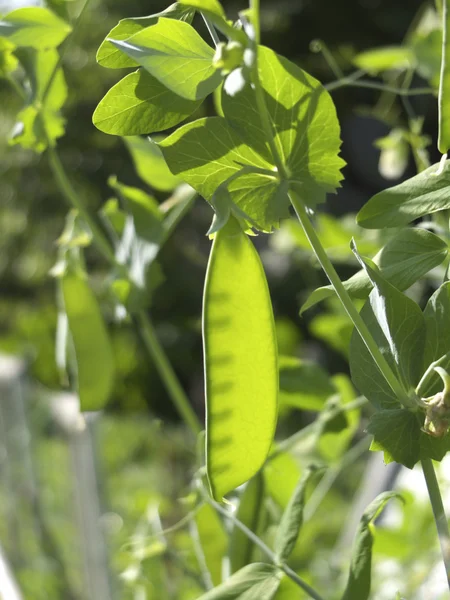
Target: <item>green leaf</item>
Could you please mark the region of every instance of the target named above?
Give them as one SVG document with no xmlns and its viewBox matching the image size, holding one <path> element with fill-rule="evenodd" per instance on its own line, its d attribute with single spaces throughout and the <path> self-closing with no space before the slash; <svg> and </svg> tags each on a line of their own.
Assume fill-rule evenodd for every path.
<svg viewBox="0 0 450 600">
<path fill-rule="evenodd" d="M 152 15 L 143 17 L 122 19 L 109 33 L 106 38 L 99 47 L 96 58 L 98 63 L 105 67 L 115 69 L 139 66 L 137 62 L 125 54 L 108 40 L 111 39 L 122 41 L 127 39 L 142 30 L 157 23 L 159 17 L 177 19 L 191 23 L 194 12 L 190 7 L 184 6 L 180 3 L 176 2 L 163 11 Z"/>
<path fill-rule="evenodd" d="M 230 577 L 227 581 L 216 588 L 202 595 L 198 600 L 271 600 L 273 599 L 280 584 L 282 573 L 276 566 L 263 563 L 254 563 L 242 569 Z"/>
<path fill-rule="evenodd" d="M 323 407 L 326 399 L 336 392 L 326 372 L 319 365 L 293 357 L 281 356 L 279 361 L 280 371 L 280 404 L 307 410 L 320 411 Z"/>
<path fill-rule="evenodd" d="M 278 372 L 275 326 L 267 283 L 261 262 L 253 245 L 233 217 L 216 235 L 211 252 L 205 284 L 203 311 L 203 330 L 205 365 L 207 418 L 206 437 L 207 474 L 213 497 L 219 500 L 229 492 L 249 479 L 262 467 L 272 444 L 277 416 Z"/>
<path fill-rule="evenodd" d="M 80 273 L 66 272 L 61 279 L 61 283 L 66 314 L 75 352 L 76 362 L 78 393 L 80 400 L 80 407 L 82 411 L 96 411 L 104 408 L 113 390 L 115 369 L 113 353 L 107 329 L 104 323 L 98 303 L 84 276 Z"/>
<path fill-rule="evenodd" d="M 371 583 L 372 550 L 374 541 L 374 536 L 373 531 L 374 527 L 373 522 L 377 516 L 383 509 L 386 504 L 391 498 L 400 497 L 396 492 L 385 492 L 377 497 L 366 509 L 361 519 L 355 539 L 352 551 L 352 556 L 348 581 L 342 600 L 368 600 L 370 595 Z"/>
<path fill-rule="evenodd" d="M 449 192 L 450 176 L 450 161 L 446 161 L 442 173 L 437 175 L 439 165 L 435 164 L 417 175 L 398 185 L 383 191 L 373 196 L 357 215 L 357 222 L 362 227 L 370 229 L 396 227 L 403 226 L 420 217 L 450 208 L 450 196 Z"/>
<path fill-rule="evenodd" d="M 58 52 L 54 49 L 38 51 L 30 48 L 25 48 L 15 51 L 26 73 L 30 83 L 30 92 L 26 106 L 17 114 L 17 121 L 11 135 L 10 144 L 19 144 L 25 148 L 30 148 L 39 153 L 46 149 L 49 141 L 51 146 L 55 145 L 56 140 L 64 134 L 64 127 L 65 121 L 60 114 L 60 110 L 63 106 L 67 97 L 67 87 L 62 69 L 58 67 L 54 78 L 53 73 L 59 62 Z M 46 92 L 51 77 L 53 77 L 49 90 Z"/>
<path fill-rule="evenodd" d="M 270 459 L 266 464 L 263 471 L 268 493 L 282 509 L 286 508 L 297 484 L 300 476 L 300 470 L 298 465 L 292 455 L 286 452 L 282 452 L 275 457 Z"/>
<path fill-rule="evenodd" d="M 448 253 L 448 247 L 446 243 L 433 233 L 422 229 L 405 229 L 389 241 L 378 253 L 372 261 L 378 266 L 382 277 L 401 291 L 406 290 L 432 269 L 442 263 Z M 361 270 L 344 282 L 344 286 L 352 298 L 365 299 L 369 294 L 372 286 L 365 270 Z M 315 289 L 301 308 L 300 314 L 321 301 L 335 295 L 333 287 L 329 285 Z"/>
<path fill-rule="evenodd" d="M 4 38 L 0 38 L 0 78 L 6 77 L 16 69 L 18 65 L 18 60 L 13 53 L 15 49 L 14 45 L 9 42 Z"/>
<path fill-rule="evenodd" d="M 422 369 L 425 326 L 423 315 L 417 304 L 385 280 L 366 259 L 360 259 L 374 287 L 360 314 L 392 370 L 396 373 L 407 393 L 418 383 Z M 358 332 L 354 329 L 350 346 L 350 368 L 354 385 L 378 408 L 399 408 L 399 401 L 379 370 Z"/>
<path fill-rule="evenodd" d="M 427 369 L 430 364 L 443 356 L 450 351 L 450 282 L 445 282 L 432 296 L 429 300 L 425 308 L 424 313 L 426 332 L 426 336 L 423 367 L 423 372 Z M 442 381 L 437 373 L 433 373 L 429 378 L 426 386 L 423 390 L 423 397 L 430 396 L 442 390 Z M 440 366 L 447 370 L 450 368 L 450 358 L 444 362 Z"/>
<path fill-rule="evenodd" d="M 236 515 L 237 519 L 257 535 L 259 535 L 265 522 L 266 514 L 265 503 L 265 486 L 263 474 L 258 473 L 248 482 L 240 498 L 238 509 Z M 230 536 L 230 547 L 229 551 L 230 567 L 230 572 L 234 573 L 240 569 L 251 563 L 255 547 L 252 541 L 238 527 L 234 526 Z"/>
<path fill-rule="evenodd" d="M 443 0 L 442 28 L 443 36 L 441 67 L 438 101 L 439 111 L 438 146 L 439 151 L 444 155 L 450 148 L 450 0 Z"/>
<path fill-rule="evenodd" d="M 389 70 L 404 70 L 410 68 L 414 62 L 414 55 L 411 49 L 407 47 L 397 46 L 385 47 L 372 49 L 358 54 L 354 57 L 353 62 L 358 68 L 365 70 L 374 75 Z"/>
<path fill-rule="evenodd" d="M 221 521 L 216 511 L 210 505 L 206 504 L 197 512 L 195 521 L 201 546 L 205 559 L 206 565 L 211 576 L 212 583 L 216 586 L 220 584 L 222 580 L 222 562 L 226 554 L 228 546 L 228 537 L 225 532 Z"/>
<path fill-rule="evenodd" d="M 201 100 L 211 93 L 221 83 L 222 77 L 213 65 L 214 50 L 204 41 L 192 26 L 187 23 L 161 17 L 156 24 L 142 30 L 126 40 L 108 40 L 125 54 L 133 59 L 166 87 L 176 94 L 191 101 Z"/>
<path fill-rule="evenodd" d="M 384 410 L 372 416 L 366 431 L 373 435 L 374 439 L 371 445 L 371 450 L 384 452 L 384 460 L 386 464 L 395 461 L 411 469 L 420 460 L 426 458 L 441 461 L 450 448 L 450 436 L 434 437 L 422 431 L 423 417 L 404 409 Z"/>
<path fill-rule="evenodd" d="M 151 187 L 159 191 L 172 191 L 178 184 L 180 180 L 171 173 L 157 144 L 152 140 L 139 137 L 129 137 L 123 139 L 132 157 L 135 169 L 141 179 Z"/>
<path fill-rule="evenodd" d="M 303 523 L 303 514 L 305 502 L 306 487 L 310 481 L 312 476 L 317 473 L 317 468 L 313 467 L 307 467 L 304 472 L 284 512 L 280 523 L 277 532 L 274 545 L 277 562 L 282 563 L 286 562 L 293 551 Z"/>
<path fill-rule="evenodd" d="M 58 47 L 67 36 L 71 30 L 70 25 L 61 19 L 52 12 L 46 8 L 40 7 L 28 7 L 24 8 L 20 8 L 9 13 L 0 20 L 0 36 L 6 38 L 17 47 L 32 47 L 36 49 L 44 49 Z"/>
<path fill-rule="evenodd" d="M 219 17 L 225 18 L 225 14 L 223 8 L 218 0 L 180 0 L 180 4 L 190 8 L 194 8 L 199 11 L 203 11 L 211 13 L 216 15 Z"/>
<path fill-rule="evenodd" d="M 131 136 L 162 131 L 177 125 L 191 115 L 200 105 L 201 101 L 190 101 L 175 94 L 144 70 L 140 69 L 126 76 L 108 91 L 97 107 L 93 115 L 93 123 L 101 131 L 114 135 Z"/>
<path fill-rule="evenodd" d="M 245 166 L 260 168 L 262 173 L 245 173 L 228 185 L 233 202 L 251 218 L 261 231 L 270 231 L 284 218 L 289 215 L 289 200 L 275 176 L 276 169 L 268 148 L 256 104 L 253 90 L 249 84 L 234 99 L 223 93 L 222 106 L 226 118 L 214 117 L 198 120 L 179 129 L 160 144 L 170 170 L 181 177 L 209 201 L 217 188 Z M 337 155 L 340 146 L 339 127 L 331 97 L 316 80 L 288 61 L 266 48 L 261 47 L 259 65 L 261 81 L 264 88 L 269 112 L 276 131 L 276 143 L 289 171 L 307 202 L 312 205 L 325 199 L 326 193 L 335 190 L 341 178 L 340 171 L 343 162 Z"/>
</svg>

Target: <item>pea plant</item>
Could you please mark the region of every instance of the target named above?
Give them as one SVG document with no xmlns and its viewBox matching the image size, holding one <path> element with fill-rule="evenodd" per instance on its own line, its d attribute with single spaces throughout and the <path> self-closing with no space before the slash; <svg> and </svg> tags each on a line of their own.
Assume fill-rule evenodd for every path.
<svg viewBox="0 0 450 600">
<path fill-rule="evenodd" d="M 10 142 L 46 154 L 56 182 L 72 209 L 58 243 L 58 259 L 54 268 L 60 317 L 56 344 L 58 365 L 79 395 L 82 412 L 104 409 L 114 385 L 115 361 L 105 321 L 86 273 L 84 250 L 93 243 L 110 268 L 104 282 L 117 319 L 129 319 L 139 333 L 177 411 L 198 440 L 198 464 L 191 483 L 190 512 L 174 529 L 190 525 L 201 575 L 200 600 L 296 598 L 359 600 L 370 598 L 374 521 L 396 492 L 383 492 L 364 511 L 354 542 L 348 576 L 331 571 L 321 578 L 289 564 L 302 540 L 312 486 L 316 493 L 327 477 L 327 465 L 341 459 L 358 429 L 361 407 L 369 400 L 372 415 L 366 428 L 373 451 L 383 451 L 385 463 L 396 462 L 410 469 L 420 462 L 434 516 L 446 574 L 450 585 L 450 534 L 433 462 L 442 460 L 450 448 L 450 284 L 448 280 L 450 103 L 450 0 L 437 2 L 432 29 L 419 30 L 409 45 L 363 52 L 353 60 L 358 69 L 346 76 L 323 44 L 317 46 L 338 78 L 325 86 L 298 66 L 260 43 L 260 2 L 254 0 L 230 22 L 218 0 L 180 0 L 159 14 L 122 20 L 108 34 L 97 52 L 98 65 L 111 69 L 132 69 L 101 98 L 92 118 L 95 126 L 106 134 L 123 136 L 143 181 L 168 198 L 161 204 L 142 190 L 124 185 L 113 176 L 108 182 L 115 194 L 96 215 L 90 212 L 65 171 L 55 146 L 65 130 L 61 110 L 68 94 L 61 63 L 70 38 L 57 50 L 72 28 L 47 8 L 22 8 L 5 15 L 0 22 L 0 75 L 8 80 L 24 101 Z M 331 92 L 343 86 L 364 87 L 403 98 L 407 121 L 378 143 L 388 166 L 412 150 L 418 174 L 373 196 L 357 214 L 358 233 L 346 240 L 360 270 L 343 282 L 328 254 L 321 224 L 320 204 L 341 185 L 340 128 Z M 307 250 L 313 253 L 330 283 L 314 290 L 300 309 L 302 314 L 320 302 L 338 302 L 352 331 L 348 352 L 351 380 L 361 396 L 356 398 L 344 375 L 324 384 L 321 367 L 278 355 L 274 314 L 263 265 L 250 236 L 276 233 L 294 215 Z M 204 289 L 202 326 L 206 407 L 205 432 L 160 344 L 148 310 L 161 277 L 157 255 L 198 194 L 211 205 L 210 254 Z M 330 398 L 320 409 L 315 422 L 288 438 L 275 440 L 279 398 L 289 396 L 289 372 L 310 381 L 315 394 Z M 408 97 L 438 92 L 440 163 L 430 165 L 421 120 L 413 112 Z M 421 308 L 408 290 L 443 264 L 443 280 Z M 424 75 L 420 52 L 437 38 L 440 70 Z M 363 230 L 377 230 L 386 241 L 371 258 L 365 255 Z M 307 440 L 313 449 L 300 473 L 289 452 Z M 212 94 L 217 115 L 195 118 L 206 98 Z M 430 88 L 410 87 L 414 70 L 430 81 Z M 295 479 L 287 497 L 276 476 Z M 314 579 L 328 582 L 328 589 L 319 590 Z M 361 451 L 358 443 L 345 454 Z M 382 84 L 369 76 L 380 75 Z"/>
</svg>

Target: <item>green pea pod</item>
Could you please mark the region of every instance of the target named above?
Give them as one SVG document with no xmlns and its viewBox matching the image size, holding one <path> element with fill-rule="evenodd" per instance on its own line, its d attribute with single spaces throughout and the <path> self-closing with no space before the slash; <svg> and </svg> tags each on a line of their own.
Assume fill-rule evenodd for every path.
<svg viewBox="0 0 450 600">
<path fill-rule="evenodd" d="M 450 0 L 443 0 L 442 20 L 443 26 L 442 58 L 441 67 L 439 93 L 439 123 L 438 146 L 439 151 L 444 155 L 450 148 L 450 37 Z"/>
<path fill-rule="evenodd" d="M 212 495 L 218 500 L 235 488 L 251 478 L 262 466 L 269 452 L 274 436 L 277 414 L 278 377 L 277 350 L 274 321 L 268 286 L 260 259 L 253 245 L 233 216 L 226 225 L 217 232 L 212 248 L 206 278 L 203 307 L 203 332 L 206 388 L 206 452 L 207 474 Z"/>
<path fill-rule="evenodd" d="M 103 320 L 97 300 L 92 292 L 84 275 L 80 272 L 66 272 L 61 279 L 61 283 L 66 314 L 75 352 L 79 400 L 81 411 L 93 411 L 103 409 L 111 393 L 114 380 L 114 362 L 113 353 L 106 327 Z"/>
</svg>

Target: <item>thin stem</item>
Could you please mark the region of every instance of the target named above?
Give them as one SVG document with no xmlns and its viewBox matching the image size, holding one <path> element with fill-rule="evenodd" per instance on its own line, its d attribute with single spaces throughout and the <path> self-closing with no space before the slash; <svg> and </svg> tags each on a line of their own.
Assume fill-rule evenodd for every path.
<svg viewBox="0 0 450 600">
<path fill-rule="evenodd" d="M 434 372 L 435 367 L 440 366 L 444 362 L 450 359 L 450 351 L 445 354 L 437 360 L 431 363 L 423 375 L 416 388 L 416 393 L 419 398 L 422 398 L 425 392 L 424 388 L 426 383 L 430 377 Z"/>
<path fill-rule="evenodd" d="M 377 366 L 398 399 L 406 407 L 411 408 L 415 407 L 384 357 L 362 318 L 357 310 L 326 253 L 309 218 L 302 201 L 295 191 L 291 189 L 290 194 L 291 202 L 296 212 L 300 222 L 315 254 L 323 270 L 327 276 L 343 306 L 374 360 Z"/>
<path fill-rule="evenodd" d="M 202 12 L 202 16 L 213 42 L 216 47 L 220 44 L 220 40 L 213 24 L 207 16 L 203 13 Z"/>
<path fill-rule="evenodd" d="M 156 335 L 153 325 L 146 312 L 142 311 L 137 314 L 135 318 L 142 336 L 143 341 L 148 351 L 151 355 L 160 375 L 163 380 L 175 406 L 180 414 L 191 429 L 194 434 L 198 434 L 202 429 L 199 421 L 185 394 L 171 365 Z"/>
<path fill-rule="evenodd" d="M 434 467 L 431 459 L 427 458 L 421 461 L 423 471 L 434 516 L 440 544 L 442 556 L 446 572 L 447 582 L 450 590 L 450 534 L 447 520 Z"/>
<path fill-rule="evenodd" d="M 328 91 L 332 91 L 341 87 L 351 87 L 373 89 L 395 94 L 401 96 L 409 96 L 433 94 L 435 90 L 427 87 L 421 88 L 405 89 L 365 80 L 356 80 L 349 77 L 344 78 L 330 83 L 324 86 Z"/>
<path fill-rule="evenodd" d="M 344 73 L 327 46 L 324 41 L 320 40 L 314 40 L 310 46 L 313 52 L 320 52 L 322 55 L 325 61 L 335 77 L 339 80 L 345 77 Z"/>
<path fill-rule="evenodd" d="M 253 532 L 243 523 L 238 519 L 229 511 L 213 500 L 206 494 L 203 494 L 205 501 L 209 504 L 218 512 L 226 518 L 232 521 L 235 526 L 239 529 L 275 564 L 291 579 L 311 597 L 315 600 L 324 600 L 324 598 L 287 565 L 283 563 L 281 564 L 277 563 L 276 557 L 274 552 Z"/>
</svg>

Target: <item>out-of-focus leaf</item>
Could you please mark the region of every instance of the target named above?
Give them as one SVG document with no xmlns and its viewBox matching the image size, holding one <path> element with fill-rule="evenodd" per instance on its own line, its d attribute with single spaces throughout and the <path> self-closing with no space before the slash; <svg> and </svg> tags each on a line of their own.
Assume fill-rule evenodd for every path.
<svg viewBox="0 0 450 600">
<path fill-rule="evenodd" d="M 45 49 L 58 47 L 71 31 L 71 26 L 47 8 L 41 7 L 26 7 L 17 9 L 9 13 L 0 20 L 0 36 L 7 39 L 17 47 L 32 47 L 36 49 Z"/>
<path fill-rule="evenodd" d="M 242 569 L 233 575 L 225 582 L 214 589 L 201 596 L 198 600 L 236 600 L 240 599 L 251 600 L 272 600 L 279 586 L 282 575 L 282 573 L 276 566 L 262 563 L 254 563 Z"/>
<path fill-rule="evenodd" d="M 152 25 L 156 24 L 160 16 L 167 18 L 177 19 L 191 23 L 194 11 L 181 3 L 176 2 L 161 12 L 153 15 L 143 17 L 122 19 L 109 33 L 98 49 L 96 58 L 98 63 L 105 67 L 114 69 L 139 66 L 137 62 L 122 52 L 109 41 L 109 39 L 120 40 L 125 40 L 142 30 Z"/>
<path fill-rule="evenodd" d="M 371 587 L 372 549 L 374 540 L 373 529 L 373 522 L 376 517 L 383 509 L 386 504 L 391 498 L 400 497 L 396 492 L 385 492 L 377 497 L 366 509 L 363 515 L 356 535 L 352 553 L 352 557 L 347 585 L 341 600 L 368 600 L 370 595 Z"/>
<path fill-rule="evenodd" d="M 323 407 L 326 399 L 336 391 L 327 374 L 319 365 L 293 357 L 280 356 L 279 360 L 280 376 L 280 392 L 279 399 L 281 404 L 305 410 L 320 411 Z"/>
<path fill-rule="evenodd" d="M 375 48 L 358 54 L 354 57 L 353 62 L 358 68 L 363 69 L 373 74 L 377 74 L 389 70 L 402 70 L 410 68 L 414 63 L 414 55 L 410 48 L 399 46 L 392 46 L 388 47 Z"/>
<path fill-rule="evenodd" d="M 142 180 L 154 189 L 167 192 L 173 190 L 178 184 L 181 181 L 171 173 L 166 163 L 159 147 L 152 140 L 139 137 L 126 137 L 124 141 L 132 157 L 136 171 Z"/>
<path fill-rule="evenodd" d="M 99 130 L 109 134 L 128 136 L 151 133 L 165 130 L 178 124 L 192 114 L 199 106 L 201 101 L 188 100 L 177 95 L 166 87 L 154 77 L 142 69 L 138 70 L 127 75 L 108 91 L 96 108 L 93 115 L 93 123 Z"/>
<path fill-rule="evenodd" d="M 213 65 L 214 50 L 204 41 L 192 26 L 185 22 L 160 17 L 156 24 L 141 30 L 125 40 L 115 40 L 110 37 L 110 42 L 122 52 L 133 59 L 172 92 L 191 101 L 201 100 L 211 93 L 221 83 L 222 77 L 219 71 Z"/>
<path fill-rule="evenodd" d="M 5 39 L 0 37 L 0 78 L 6 77 L 16 69 L 18 64 L 18 60 L 13 53 L 15 48 L 14 45 L 9 42 Z"/>
<path fill-rule="evenodd" d="M 283 510 L 286 508 L 297 484 L 301 474 L 300 469 L 295 459 L 288 452 L 283 452 L 274 458 L 269 460 L 266 464 L 263 471 L 266 485 L 267 492 Z"/>
<path fill-rule="evenodd" d="M 265 519 L 265 486 L 263 474 L 258 473 L 248 482 L 240 498 L 238 509 L 236 515 L 237 519 L 257 535 L 261 533 L 260 529 Z M 252 562 L 252 558 L 254 549 L 254 544 L 238 527 L 234 526 L 230 538 L 230 547 L 229 551 L 230 567 L 230 572 L 234 573 Z"/>
<path fill-rule="evenodd" d="M 95 411 L 104 408 L 113 389 L 115 369 L 113 353 L 108 333 L 96 299 L 91 290 L 85 278 L 81 273 L 68 271 L 62 276 L 61 283 L 66 314 L 75 352 L 76 360 L 77 384 L 80 401 L 80 407 L 82 411 Z"/>
<path fill-rule="evenodd" d="M 180 4 L 189 7 L 195 8 L 196 10 L 209 12 L 223 18 L 225 17 L 224 11 L 219 1 L 217 0 L 180 0 Z"/>
<path fill-rule="evenodd" d="M 212 583 L 216 586 L 222 581 L 222 562 L 226 554 L 228 546 L 228 537 L 225 532 L 221 521 L 217 513 L 210 505 L 206 504 L 197 512 L 195 520 L 201 546 L 205 559 L 206 565 L 211 576 Z"/>
</svg>

